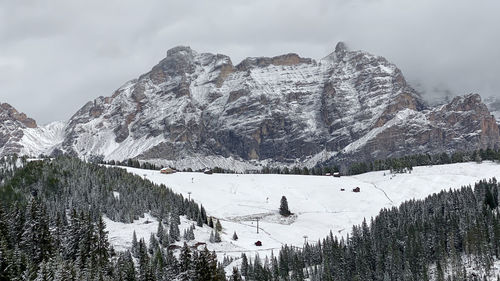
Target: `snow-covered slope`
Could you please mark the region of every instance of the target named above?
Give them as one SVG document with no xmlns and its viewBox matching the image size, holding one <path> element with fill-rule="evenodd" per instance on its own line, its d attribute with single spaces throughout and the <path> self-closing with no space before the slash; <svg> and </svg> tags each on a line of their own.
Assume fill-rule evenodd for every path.
<svg viewBox="0 0 500 281">
<path fill-rule="evenodd" d="M 49 155 L 56 149 L 61 147 L 61 144 L 64 139 L 64 129 L 66 125 L 65 122 L 60 121 L 56 121 L 43 126 L 41 126 L 34 128 L 27 128 L 23 130 L 23 136 L 18 143 L 22 146 L 19 153 L 23 155 L 37 156 L 41 154 Z"/>
<path fill-rule="evenodd" d="M 56 148 L 60 148 L 64 137 L 65 122 L 55 122 L 42 126 L 38 126 L 35 120 L 20 112 L 10 105 L 5 103 L 0 103 L 0 156 L 14 154 L 33 156 L 37 156 L 41 154 L 50 155 Z"/>
<path fill-rule="evenodd" d="M 391 174 L 387 171 L 372 172 L 360 175 L 338 178 L 323 176 L 218 174 L 208 175 L 201 173 L 178 173 L 170 175 L 161 174 L 157 171 L 127 168 L 128 171 L 139 175 L 157 183 L 162 183 L 185 196 L 190 197 L 205 207 L 208 214 L 220 219 L 223 227 L 222 244 L 209 244 L 208 248 L 237 258 L 243 252 L 251 254 L 260 253 L 261 256 L 276 251 L 284 244 L 302 247 L 305 235 L 310 242 L 323 238 L 331 231 L 336 235 L 345 235 L 350 232 L 352 226 L 377 215 L 380 209 L 396 206 L 409 199 L 422 199 L 433 193 L 450 188 L 458 188 L 464 185 L 473 184 L 479 180 L 500 175 L 500 164 L 485 162 L 481 164 L 467 163 L 422 167 L 416 167 L 411 174 Z M 132 228 L 139 227 L 133 224 L 120 226 L 129 230 L 116 232 L 114 223 L 109 236 L 118 248 L 123 246 L 121 241 L 131 241 Z M 278 211 L 282 195 L 287 197 L 289 206 L 294 215 L 287 219 L 280 217 Z M 196 241 L 207 242 L 210 229 L 198 229 Z M 232 242 L 231 237 L 235 230 L 240 240 Z M 256 234 L 256 222 L 259 218 L 260 231 Z M 354 187 L 360 187 L 361 192 L 357 193 L 351 192 Z M 262 247 L 258 247 L 253 244 L 258 240 L 262 241 Z M 156 231 L 156 226 L 144 226 L 152 231 Z M 149 237 L 149 233 L 139 230 L 145 238 Z M 190 224 L 186 222 L 184 227 Z"/>
</svg>

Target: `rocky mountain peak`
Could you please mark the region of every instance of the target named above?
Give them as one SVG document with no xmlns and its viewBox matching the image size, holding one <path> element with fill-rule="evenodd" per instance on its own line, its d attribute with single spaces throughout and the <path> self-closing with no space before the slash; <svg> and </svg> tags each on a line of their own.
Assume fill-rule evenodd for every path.
<svg viewBox="0 0 500 281">
<path fill-rule="evenodd" d="M 195 52 L 188 46 L 177 46 L 172 48 L 167 51 L 167 57 L 178 56 L 193 56 L 193 55 Z"/>
<path fill-rule="evenodd" d="M 345 43 L 340 41 L 340 42 L 337 43 L 334 51 L 321 60 L 334 62 L 338 60 L 342 60 L 349 51 L 350 51 Z"/>
<path fill-rule="evenodd" d="M 34 119 L 27 117 L 26 113 L 19 112 L 13 107 L 10 104 L 6 103 L 0 103 L 0 121 L 4 122 L 7 120 L 16 121 L 20 123 L 24 126 L 30 128 L 36 128 L 37 126 L 36 122 Z"/>
<path fill-rule="evenodd" d="M 455 97 L 450 103 L 446 105 L 447 109 L 450 111 L 468 111 L 473 110 L 481 112 L 486 114 L 490 114 L 489 113 L 487 106 L 482 102 L 482 97 L 478 94 L 467 94 L 467 95 Z"/>
<path fill-rule="evenodd" d="M 348 51 L 349 51 L 347 46 L 344 42 L 340 41 L 341 42 L 338 42 L 335 48 L 335 52 L 338 53 L 344 53 Z"/>
<path fill-rule="evenodd" d="M 490 111 L 495 117 L 497 119 L 497 123 L 499 123 L 500 125 L 500 98 L 495 97 L 491 96 L 492 97 L 489 97 L 484 101 Z"/>
<path fill-rule="evenodd" d="M 298 55 L 294 53 L 290 53 L 286 54 L 272 57 L 250 57 L 245 59 L 235 67 L 239 71 L 247 71 L 253 68 L 261 68 L 266 67 L 271 65 L 280 66 L 289 66 L 301 64 L 306 63 L 304 64 L 309 64 L 313 63 L 313 60 L 309 58 L 303 58 Z"/>
</svg>

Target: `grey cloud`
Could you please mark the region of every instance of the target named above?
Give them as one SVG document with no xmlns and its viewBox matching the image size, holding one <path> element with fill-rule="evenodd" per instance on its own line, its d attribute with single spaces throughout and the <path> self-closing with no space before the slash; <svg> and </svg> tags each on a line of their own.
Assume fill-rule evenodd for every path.
<svg viewBox="0 0 500 281">
<path fill-rule="evenodd" d="M 271 56 L 291 52 L 318 59 L 330 53 L 338 41 L 347 41 L 351 49 L 360 49 L 386 57 L 400 67 L 408 80 L 428 97 L 446 94 L 460 94 L 475 92 L 485 95 L 500 95 L 500 41 L 499 20 L 500 1 L 488 0 L 469 1 L 463 0 L 352 0 L 270 1 L 266 0 L 248 1 L 162 1 L 158 0 L 146 1 L 125 0 L 101 1 L 93 0 L 76 2 L 60 0 L 44 1 L 0 1 L 0 101 L 10 103 L 42 123 L 68 118 L 87 101 L 101 95 L 107 96 L 125 82 L 147 71 L 165 56 L 167 49 L 177 45 L 188 45 L 200 52 L 222 53 L 230 56 L 235 64 L 249 56 Z"/>
</svg>

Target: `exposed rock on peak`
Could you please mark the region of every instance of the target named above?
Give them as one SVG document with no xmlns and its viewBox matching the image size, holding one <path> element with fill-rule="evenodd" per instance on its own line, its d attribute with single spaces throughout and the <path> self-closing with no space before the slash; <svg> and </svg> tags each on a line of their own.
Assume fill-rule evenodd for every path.
<svg viewBox="0 0 500 281">
<path fill-rule="evenodd" d="M 187 56 L 185 55 L 192 56 L 194 52 L 189 46 L 177 46 L 172 48 L 167 51 L 167 57 L 170 57 L 176 55 Z"/>
<path fill-rule="evenodd" d="M 350 52 L 350 51 L 344 42 L 338 42 L 336 46 L 334 51 L 322 59 L 322 60 L 326 61 L 330 61 L 334 62 L 338 60 L 342 60 L 345 56 L 346 54 Z"/>
<path fill-rule="evenodd" d="M 13 107 L 9 104 L 5 103 L 0 103 L 0 115 L 1 121 L 6 121 L 8 120 L 20 122 L 22 125 L 29 128 L 33 128 L 37 127 L 36 121 L 34 119 L 27 117 L 25 113 L 19 112 Z"/>
<path fill-rule="evenodd" d="M 497 121 L 497 123 L 500 123 L 500 98 L 494 97 L 487 97 L 489 98 L 485 99 L 485 103 L 488 108 L 492 114 L 493 115 L 494 115 Z"/>
<path fill-rule="evenodd" d="M 26 114 L 19 112 L 13 107 L 6 103 L 0 103 L 0 156 L 11 154 L 16 154 L 21 151 L 22 145 L 18 142 L 24 137 L 24 129 L 37 128 L 36 121 L 26 116 Z"/>
<path fill-rule="evenodd" d="M 301 64 L 309 64 L 313 63 L 313 60 L 309 58 L 303 58 L 294 53 L 287 54 L 273 57 L 261 57 L 247 58 L 237 65 L 236 67 L 238 71 L 247 71 L 253 68 L 258 67 L 266 67 L 272 65 L 278 66 L 282 65 L 289 66 Z"/>
<path fill-rule="evenodd" d="M 483 103 L 480 95 L 478 94 L 467 94 L 467 95 L 455 97 L 450 103 L 446 105 L 447 109 L 447 110 L 460 111 L 480 110 L 483 113 L 489 113 L 487 106 Z"/>
<path fill-rule="evenodd" d="M 348 49 L 345 43 L 343 42 L 338 42 L 335 48 L 335 52 L 338 53 L 344 53 L 348 51 Z"/>
</svg>

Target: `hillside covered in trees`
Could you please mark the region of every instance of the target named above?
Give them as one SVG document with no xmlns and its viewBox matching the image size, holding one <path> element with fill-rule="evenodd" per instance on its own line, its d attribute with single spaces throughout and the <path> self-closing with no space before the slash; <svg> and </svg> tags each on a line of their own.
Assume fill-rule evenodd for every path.
<svg viewBox="0 0 500 281">
<path fill-rule="evenodd" d="M 353 227 L 350 235 L 345 238 L 338 238 L 332 233 L 320 241 L 305 244 L 303 248 L 284 246 L 276 257 L 266 258 L 264 263 L 256 259 L 252 264 L 245 256 L 241 274 L 247 276 L 247 280 L 303 280 L 307 278 L 324 281 L 339 280 L 378 280 L 382 281 L 395 280 L 498 280 L 500 277 L 493 274 L 493 264 L 500 259 L 500 217 L 498 213 L 498 183 L 495 178 L 477 183 L 474 187 L 465 186 L 458 190 L 445 191 L 429 196 L 425 200 L 409 201 L 397 208 L 383 209 L 377 217 Z"/>
<path fill-rule="evenodd" d="M 207 251 L 192 253 L 185 249 L 178 260 L 168 248 L 169 239 L 165 238 L 163 244 L 153 243 L 147 247 L 142 239 L 136 242 L 133 252 L 116 253 L 110 246 L 102 217 L 104 215 L 118 221 L 129 222 L 147 212 L 152 213 L 166 224 L 178 229 L 179 214 L 202 224 L 207 222 L 205 211 L 192 201 L 186 199 L 163 186 L 156 185 L 139 177 L 126 173 L 123 169 L 102 167 L 98 165 L 85 163 L 75 158 L 60 157 L 53 160 L 31 161 L 14 157 L 1 159 L 0 168 L 0 280 L 171 280 L 176 276 L 185 276 L 182 280 L 224 280 L 224 272 L 218 269 L 215 254 Z M 173 239 L 180 239 L 177 234 Z"/>
<path fill-rule="evenodd" d="M 176 254 L 170 246 L 183 240 L 178 230 L 180 214 L 193 221 L 192 228 L 208 224 L 210 220 L 202 207 L 167 188 L 128 173 L 123 169 L 86 163 L 77 159 L 63 156 L 52 160 L 27 161 L 21 158 L 9 157 L 0 160 L 0 280 L 226 280 L 224 269 L 232 260 L 219 264 L 214 252 L 193 249 L 185 244 Z M 495 178 L 479 182 L 474 187 L 468 186 L 431 195 L 424 200 L 410 200 L 397 207 L 382 210 L 378 216 L 353 227 L 351 233 L 343 239 L 331 234 L 316 242 L 311 241 L 300 248 L 284 245 L 277 255 L 249 257 L 242 255 L 241 266 L 228 278 L 234 280 L 312 280 L 497 280 L 493 266 L 500 256 L 500 228 L 498 183 Z M 148 244 L 142 239 L 133 238 L 131 250 L 117 253 L 111 246 L 102 216 L 121 222 L 131 222 L 145 213 L 149 213 L 161 221 L 156 234 L 152 234 Z M 192 231 L 184 234 L 184 241 L 193 240 Z"/>
</svg>

